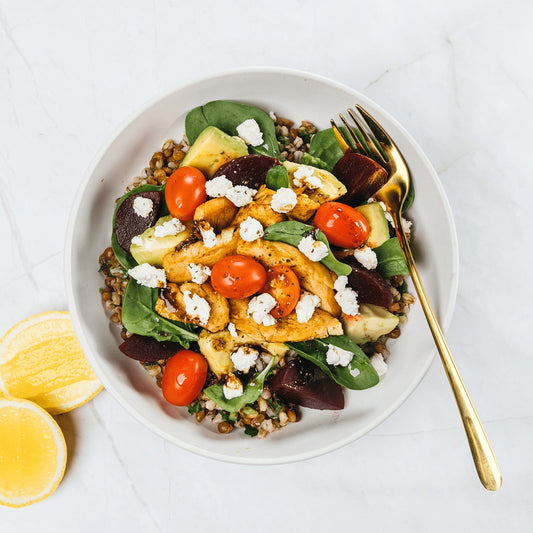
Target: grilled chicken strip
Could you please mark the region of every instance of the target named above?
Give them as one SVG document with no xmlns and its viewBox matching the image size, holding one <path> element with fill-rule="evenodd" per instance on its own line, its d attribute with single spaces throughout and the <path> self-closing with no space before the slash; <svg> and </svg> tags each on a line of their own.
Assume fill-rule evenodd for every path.
<svg viewBox="0 0 533 533">
<path fill-rule="evenodd" d="M 308 322 L 303 324 L 298 322 L 295 311 L 284 317 L 277 320 L 276 324 L 270 326 L 266 326 L 256 323 L 252 318 L 247 316 L 249 299 L 230 300 L 230 318 L 238 330 L 260 341 L 275 342 L 294 342 L 328 337 L 330 335 L 343 335 L 343 330 L 341 322 L 326 312 L 317 308 Z"/>
</svg>

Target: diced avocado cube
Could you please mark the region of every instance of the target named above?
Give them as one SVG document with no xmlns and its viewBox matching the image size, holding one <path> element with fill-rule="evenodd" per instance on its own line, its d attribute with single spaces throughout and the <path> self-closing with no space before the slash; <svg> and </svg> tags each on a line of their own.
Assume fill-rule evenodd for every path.
<svg viewBox="0 0 533 533">
<path fill-rule="evenodd" d="M 359 314 L 354 316 L 342 315 L 342 320 L 344 327 L 345 334 L 357 344 L 362 344 L 374 341 L 393 330 L 399 324 L 399 318 L 382 307 L 370 304 L 361 304 L 359 308 Z"/>
<path fill-rule="evenodd" d="M 213 126 L 209 126 L 202 131 L 181 162 L 180 166 L 190 166 L 196 168 L 202 172 L 206 178 L 211 178 L 218 169 L 224 164 L 234 159 L 248 154 L 247 145 L 241 138 L 228 135 L 221 130 Z"/>
<path fill-rule="evenodd" d="M 171 235 L 160 237 L 155 237 L 155 228 L 172 219 L 171 215 L 159 218 L 154 227 L 149 228 L 139 236 L 142 240 L 142 244 L 131 244 L 130 251 L 132 256 L 139 264 L 148 263 L 154 266 L 161 267 L 163 258 L 166 254 L 174 250 L 177 245 L 186 239 L 191 235 L 193 223 L 188 221 L 184 230 L 176 235 Z"/>
<path fill-rule="evenodd" d="M 389 225 L 384 212 L 380 204 L 376 202 L 356 207 L 356 210 L 362 214 L 368 222 L 370 231 L 366 244 L 371 248 L 376 248 L 390 238 L 389 229 Z"/>
</svg>

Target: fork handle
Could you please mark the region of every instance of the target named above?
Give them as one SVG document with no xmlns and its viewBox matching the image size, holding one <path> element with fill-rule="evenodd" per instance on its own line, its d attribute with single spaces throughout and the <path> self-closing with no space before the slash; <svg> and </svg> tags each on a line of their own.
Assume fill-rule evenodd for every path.
<svg viewBox="0 0 533 533">
<path fill-rule="evenodd" d="M 405 237 L 399 210 L 390 214 L 392 214 L 398 236 L 411 277 L 427 320 L 456 401 L 479 478 L 486 489 L 493 491 L 498 490 L 502 482 L 502 476 L 494 454 L 479 418 L 466 389 L 450 352 L 443 333 L 437 320 L 420 279 L 409 244 Z"/>
</svg>

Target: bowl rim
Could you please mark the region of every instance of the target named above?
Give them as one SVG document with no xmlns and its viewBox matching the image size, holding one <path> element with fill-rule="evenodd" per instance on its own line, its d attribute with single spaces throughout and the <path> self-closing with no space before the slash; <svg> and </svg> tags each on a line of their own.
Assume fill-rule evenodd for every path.
<svg viewBox="0 0 533 533">
<path fill-rule="evenodd" d="M 115 140 L 119 136 L 142 114 L 161 100 L 177 92 L 192 86 L 217 79 L 249 74 L 269 74 L 290 76 L 312 80 L 352 94 L 358 101 L 376 110 L 398 129 L 426 167 L 439 194 L 446 216 L 447 229 L 451 238 L 452 265 L 454 276 L 449 284 L 447 297 L 448 305 L 440 321 L 442 329 L 445 333 L 452 320 L 457 297 L 459 278 L 459 250 L 455 223 L 447 195 L 435 169 L 422 149 L 406 129 L 387 111 L 368 97 L 348 85 L 331 79 L 325 76 L 302 70 L 290 68 L 266 66 L 257 66 L 223 70 L 211 75 L 197 77 L 161 92 L 148 100 L 130 114 L 113 129 L 106 141 L 102 144 L 88 166 L 78 187 L 69 215 L 65 237 L 64 272 L 68 306 L 75 331 L 83 351 L 92 367 L 106 389 L 123 408 L 142 424 L 161 437 L 182 448 L 201 456 L 230 463 L 253 465 L 262 465 L 285 464 L 309 459 L 320 456 L 341 448 L 370 432 L 395 412 L 416 389 L 428 371 L 437 352 L 436 346 L 422 366 L 418 367 L 417 377 L 411 383 L 380 415 L 358 431 L 322 447 L 305 452 L 295 453 L 274 458 L 262 458 L 239 456 L 230 456 L 201 448 L 168 434 L 142 415 L 119 394 L 91 351 L 75 303 L 72 274 L 72 245 L 77 214 L 84 197 L 84 192 L 100 161 Z"/>
</svg>

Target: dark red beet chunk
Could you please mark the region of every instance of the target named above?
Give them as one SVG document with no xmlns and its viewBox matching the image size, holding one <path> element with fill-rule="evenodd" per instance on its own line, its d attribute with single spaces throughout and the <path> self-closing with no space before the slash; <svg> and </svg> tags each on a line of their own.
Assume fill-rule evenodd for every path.
<svg viewBox="0 0 533 533">
<path fill-rule="evenodd" d="M 373 160 L 363 155 L 351 152 L 347 152 L 335 165 L 332 172 L 347 188 L 347 194 L 340 199 L 341 202 L 351 205 L 359 205 L 365 201 L 381 188 L 387 182 L 388 176 L 387 171 L 380 165 Z"/>
<path fill-rule="evenodd" d="M 125 199 L 119 207 L 115 219 L 115 226 L 114 228 L 118 243 L 126 252 L 130 253 L 131 239 L 154 225 L 157 220 L 163 193 L 159 191 L 146 191 L 140 193 L 131 195 Z M 143 197 L 152 200 L 153 204 L 153 208 L 147 217 L 142 217 L 136 214 L 133 207 L 134 200 L 139 197 Z"/>
<path fill-rule="evenodd" d="M 344 408 L 344 399 L 342 387 L 333 380 L 314 364 L 300 357 L 296 357 L 279 370 L 270 383 L 270 390 L 278 396 L 293 403 L 313 409 L 326 410 L 340 410 Z"/>
<path fill-rule="evenodd" d="M 118 347 L 127 356 L 138 361 L 149 362 L 153 362 L 163 359 L 167 359 L 171 357 L 179 351 L 181 347 L 178 343 L 168 342 L 160 342 L 150 337 L 133 334 Z"/>
<path fill-rule="evenodd" d="M 268 170 L 277 163 L 277 159 L 267 156 L 258 154 L 254 154 L 237 158 L 221 166 L 214 174 L 213 178 L 224 175 L 228 179 L 235 185 L 243 185 L 258 190 L 260 186 L 264 184 Z"/>
<path fill-rule="evenodd" d="M 352 271 L 348 278 L 349 286 L 353 288 L 358 294 L 358 302 L 376 305 L 388 308 L 392 303 L 392 295 L 389 284 L 385 280 L 379 273 L 373 270 L 366 269 L 353 258 L 342 260 L 352 266 Z"/>
</svg>

